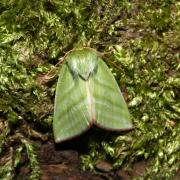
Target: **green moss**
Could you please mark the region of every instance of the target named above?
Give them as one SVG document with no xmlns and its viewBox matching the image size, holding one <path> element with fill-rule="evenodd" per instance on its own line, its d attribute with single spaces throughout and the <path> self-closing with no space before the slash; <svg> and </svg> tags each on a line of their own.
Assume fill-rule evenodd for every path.
<svg viewBox="0 0 180 180">
<path fill-rule="evenodd" d="M 98 159 L 107 159 L 113 164 L 114 168 L 128 167 L 140 158 L 148 160 L 150 164 L 148 170 L 144 173 L 143 177 L 153 177 L 172 178 L 180 167 L 180 125 L 179 121 L 180 117 L 179 90 L 180 86 L 178 73 L 179 69 L 179 58 L 180 20 L 180 3 L 176 0 L 127 1 L 110 1 L 106 0 L 98 1 L 67 1 L 47 0 L 35 1 L 17 0 L 9 1 L 1 0 L 0 5 L 0 94 L 1 98 L 0 105 L 0 157 L 4 157 L 0 164 L 0 176 L 11 179 L 14 175 L 15 169 L 20 161 L 22 152 L 27 152 L 32 173 L 31 177 L 38 179 L 38 164 L 33 146 L 29 141 L 34 134 L 25 132 L 23 127 L 35 124 L 33 130 L 46 135 L 52 138 L 51 124 L 52 120 L 54 92 L 58 73 L 58 63 L 66 52 L 77 46 L 90 46 L 105 54 L 105 59 L 114 73 L 129 107 L 135 127 L 133 131 L 117 135 L 113 135 L 107 139 L 99 140 L 95 138 L 89 144 L 90 152 L 82 160 L 84 169 L 93 169 Z M 12 159 L 13 154 L 17 160 Z M 8 152 L 6 156 L 3 155 Z"/>
</svg>

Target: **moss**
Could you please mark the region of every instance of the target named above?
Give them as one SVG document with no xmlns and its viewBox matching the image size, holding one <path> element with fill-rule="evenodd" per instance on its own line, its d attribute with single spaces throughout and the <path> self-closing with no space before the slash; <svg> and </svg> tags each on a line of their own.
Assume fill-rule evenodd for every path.
<svg viewBox="0 0 180 180">
<path fill-rule="evenodd" d="M 61 59 L 66 52 L 77 46 L 90 46 L 104 53 L 106 62 L 112 69 L 127 101 L 135 127 L 133 131 L 118 135 L 113 135 L 109 138 L 101 140 L 95 139 L 91 140 L 89 145 L 90 151 L 82 160 L 84 169 L 93 169 L 98 159 L 109 159 L 115 168 L 128 167 L 140 158 L 149 160 L 151 164 L 144 177 L 157 177 L 168 178 L 173 177 L 180 167 L 179 162 L 180 153 L 179 94 L 180 87 L 178 74 L 179 68 L 179 31 L 180 26 L 179 17 L 180 3 L 176 0 L 127 1 L 110 1 L 106 0 L 98 1 L 66 1 L 47 0 L 35 1 L 17 0 L 9 1 L 1 0 L 0 5 L 0 94 L 1 98 L 0 105 L 0 156 L 2 157 L 5 152 L 9 152 L 1 164 L 0 176 L 7 178 L 12 178 L 22 153 L 26 151 L 29 156 L 32 176 L 37 179 L 39 175 L 35 152 L 30 140 L 34 136 L 41 139 L 45 135 L 52 139 L 51 127 L 53 108 L 54 91 Z M 26 125 L 35 131 L 27 133 L 24 129 Z M 3 167 L 6 163 L 8 173 L 4 173 Z M 16 156 L 16 161 L 12 160 L 12 155 Z"/>
</svg>

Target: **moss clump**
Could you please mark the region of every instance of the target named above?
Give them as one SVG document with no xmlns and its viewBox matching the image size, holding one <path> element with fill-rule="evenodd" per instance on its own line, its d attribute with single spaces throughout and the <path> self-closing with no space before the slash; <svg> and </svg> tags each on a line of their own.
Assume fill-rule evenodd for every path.
<svg viewBox="0 0 180 180">
<path fill-rule="evenodd" d="M 29 164 L 32 170 L 31 177 L 37 179 L 39 175 L 38 166 L 35 153 L 34 146 L 31 142 L 31 138 L 46 140 L 45 136 L 52 138 L 51 124 L 52 120 L 54 91 L 58 72 L 57 64 L 66 52 L 79 45 L 88 45 L 106 54 L 107 63 L 112 69 L 128 103 L 135 127 L 133 131 L 121 135 L 117 135 L 101 141 L 94 139 L 89 144 L 90 150 L 89 154 L 83 157 L 83 169 L 93 169 L 94 165 L 98 159 L 109 159 L 115 168 L 125 167 L 141 158 L 149 160 L 150 166 L 143 176 L 168 178 L 172 178 L 180 167 L 179 161 L 180 153 L 179 92 L 180 85 L 178 73 L 179 67 L 179 50 L 180 28 L 179 15 L 180 5 L 177 0 L 141 1 L 110 1 L 106 0 L 100 1 L 69 1 L 45 0 L 37 1 L 15 0 L 9 1 L 1 0 L 0 5 L 0 93 L 1 98 L 0 107 L 0 177 L 13 178 L 16 167 L 20 164 L 21 154 L 26 152 L 30 160 Z"/>
</svg>

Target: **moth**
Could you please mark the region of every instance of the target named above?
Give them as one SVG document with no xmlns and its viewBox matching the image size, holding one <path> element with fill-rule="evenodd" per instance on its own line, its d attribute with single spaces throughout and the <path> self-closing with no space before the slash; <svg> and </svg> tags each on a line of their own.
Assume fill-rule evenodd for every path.
<svg viewBox="0 0 180 180">
<path fill-rule="evenodd" d="M 108 67 L 105 63 L 101 58 L 100 54 L 93 49 L 87 48 L 80 48 L 82 49 L 71 50 L 65 57 L 65 61 L 62 66 L 60 72 L 58 81 L 56 89 L 55 100 L 54 112 L 53 125 L 53 130 L 55 142 L 60 142 L 68 140 L 76 136 L 81 134 L 88 129 L 94 125 L 104 129 L 111 130 L 126 130 L 132 128 L 132 124 L 127 106 L 116 81 L 112 73 Z"/>
</svg>

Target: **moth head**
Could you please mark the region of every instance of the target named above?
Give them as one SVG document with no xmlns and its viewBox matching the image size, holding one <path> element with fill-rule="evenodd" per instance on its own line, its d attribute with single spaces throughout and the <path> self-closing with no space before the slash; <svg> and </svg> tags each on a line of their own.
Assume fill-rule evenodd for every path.
<svg viewBox="0 0 180 180">
<path fill-rule="evenodd" d="M 70 71 L 74 77 L 80 76 L 83 80 L 88 80 L 90 76 L 90 75 L 95 73 L 97 69 L 99 58 L 97 53 L 95 52 L 97 51 L 91 50 L 91 52 L 88 48 L 87 53 L 84 48 L 83 50 L 76 50 L 72 51 L 67 55 L 66 60 L 67 66 L 68 66 Z"/>
</svg>

